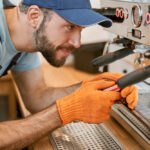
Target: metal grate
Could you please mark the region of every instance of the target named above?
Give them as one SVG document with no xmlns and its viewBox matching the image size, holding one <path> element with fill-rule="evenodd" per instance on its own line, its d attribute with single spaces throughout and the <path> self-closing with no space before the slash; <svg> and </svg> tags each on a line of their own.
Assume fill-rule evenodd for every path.
<svg viewBox="0 0 150 150">
<path fill-rule="evenodd" d="M 53 148 L 56 150 L 123 150 L 123 148 L 120 144 L 105 126 L 104 124 L 86 124 L 82 122 L 75 122 L 77 123 L 72 123 L 58 129 L 52 132 L 50 136 L 50 139 L 53 145 Z"/>
<path fill-rule="evenodd" d="M 138 94 L 139 98 L 138 103 L 136 106 L 136 110 L 140 113 L 141 113 L 142 116 L 147 120 L 149 125 L 150 125 L 150 85 L 146 84 L 143 82 L 139 83 L 135 85 L 137 86 L 139 95 Z"/>
<path fill-rule="evenodd" d="M 145 119 L 146 124 L 150 127 L 150 93 L 139 93 L 139 100 L 137 105 L 136 106 L 136 110 L 139 114 L 139 117 L 141 114 L 141 117 L 139 118 L 143 119 L 141 118 Z"/>
<path fill-rule="evenodd" d="M 124 106 L 119 104 L 115 104 L 112 108 L 113 111 L 115 112 L 128 123 L 129 126 L 133 128 L 132 129 L 136 131 L 138 134 L 139 135 L 149 144 L 150 144 L 150 128 L 146 125 L 130 111 Z"/>
<path fill-rule="evenodd" d="M 129 111 L 123 107 L 119 106 L 118 105 L 118 109 L 117 106 L 118 104 L 115 106 L 124 117 L 125 117 L 127 118 L 123 118 L 129 123 L 130 123 L 130 127 L 131 125 L 139 134 L 140 135 L 149 143 L 150 143 L 150 128 L 148 127 L 136 117 Z"/>
</svg>

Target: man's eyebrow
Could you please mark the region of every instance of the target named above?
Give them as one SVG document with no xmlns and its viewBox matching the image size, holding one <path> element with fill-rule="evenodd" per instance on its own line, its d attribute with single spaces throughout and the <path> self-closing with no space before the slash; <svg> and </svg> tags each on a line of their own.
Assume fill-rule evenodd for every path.
<svg viewBox="0 0 150 150">
<path fill-rule="evenodd" d="M 71 23 L 72 25 L 78 28 L 84 29 L 86 27 L 82 26 L 81 26 Z"/>
</svg>

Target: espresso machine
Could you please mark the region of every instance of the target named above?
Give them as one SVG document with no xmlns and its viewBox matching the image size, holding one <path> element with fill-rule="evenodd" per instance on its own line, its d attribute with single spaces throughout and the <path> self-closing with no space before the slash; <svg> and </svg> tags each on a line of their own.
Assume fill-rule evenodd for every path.
<svg viewBox="0 0 150 150">
<path fill-rule="evenodd" d="M 121 88 L 134 84 L 136 85 L 139 91 L 139 100 L 135 110 L 130 110 L 126 105 L 122 104 L 115 104 L 112 108 L 111 115 L 126 131 L 130 133 L 133 138 L 138 141 L 142 148 L 147 150 L 150 149 L 150 84 L 149 80 L 150 74 L 150 67 L 149 65 L 150 53 L 150 1 L 146 0 L 100 0 L 101 5 L 94 10 L 111 19 L 112 19 L 113 23 L 112 27 L 103 29 L 115 35 L 112 41 L 106 42 L 103 53 L 103 55 L 96 58 L 91 62 L 95 67 L 99 67 L 102 72 L 106 66 L 111 73 L 109 69 L 112 63 L 118 60 L 118 62 L 127 57 L 134 55 L 135 56 L 128 59 L 133 61 L 132 69 L 128 70 L 129 66 L 123 66 L 125 69 L 121 73 L 125 73 L 125 76 L 117 81 L 117 85 Z M 115 137 L 108 129 L 104 124 L 85 124 L 82 122 L 74 122 L 52 132 L 49 137 L 54 149 L 59 150 L 123 150 L 124 148 Z M 111 52 L 111 47 L 115 46 L 115 48 Z"/>
<path fill-rule="evenodd" d="M 117 81 L 118 87 L 125 87 L 134 84 L 137 86 L 139 93 L 139 98 L 138 103 L 135 110 L 130 110 L 124 105 L 117 104 L 113 106 L 111 114 L 137 141 L 141 144 L 144 149 L 150 149 L 150 84 L 149 80 L 150 74 L 150 30 L 150 0 L 101 0 L 101 8 L 94 10 L 113 20 L 113 25 L 109 28 L 105 28 L 108 32 L 113 33 L 117 36 L 110 42 L 107 42 L 102 56 L 100 56 L 92 61 L 92 64 L 97 67 L 100 67 L 102 72 L 103 67 L 106 66 L 112 68 L 110 64 L 116 61 L 129 57 L 129 61 L 131 62 L 130 66 L 133 65 L 132 69 L 128 72 L 127 70 L 129 65 L 125 65 L 125 62 L 123 67 L 127 69 L 123 69 L 121 73 L 125 73 L 125 76 Z M 115 51 L 111 52 L 110 47 L 114 47 L 113 46 L 117 47 Z M 130 55 L 135 55 L 132 57 L 128 56 Z M 117 66 L 113 65 L 114 69 Z"/>
</svg>

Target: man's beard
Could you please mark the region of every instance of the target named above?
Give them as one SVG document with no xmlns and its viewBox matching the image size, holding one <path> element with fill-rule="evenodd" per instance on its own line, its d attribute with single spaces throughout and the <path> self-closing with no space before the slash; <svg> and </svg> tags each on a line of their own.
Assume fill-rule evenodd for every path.
<svg viewBox="0 0 150 150">
<path fill-rule="evenodd" d="M 65 56 L 58 60 L 57 58 L 56 60 L 56 52 L 61 49 L 65 48 L 66 49 L 73 50 L 73 47 L 71 46 L 66 47 L 60 46 L 59 46 L 55 48 L 55 47 L 52 43 L 51 44 L 48 40 L 45 33 L 45 22 L 47 22 L 43 20 L 41 24 L 38 29 L 34 32 L 33 37 L 34 42 L 36 50 L 38 50 L 45 58 L 50 64 L 56 67 L 60 67 L 60 66 L 64 65 L 65 61 L 66 61 L 66 57 Z"/>
</svg>

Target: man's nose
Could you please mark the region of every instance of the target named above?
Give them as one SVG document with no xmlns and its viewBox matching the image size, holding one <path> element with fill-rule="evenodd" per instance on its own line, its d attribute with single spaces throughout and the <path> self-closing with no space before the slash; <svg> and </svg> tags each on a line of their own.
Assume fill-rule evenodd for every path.
<svg viewBox="0 0 150 150">
<path fill-rule="evenodd" d="M 75 48 L 79 48 L 81 44 L 81 33 L 79 32 L 75 33 L 74 34 L 70 36 L 69 43 L 70 44 Z"/>
</svg>

